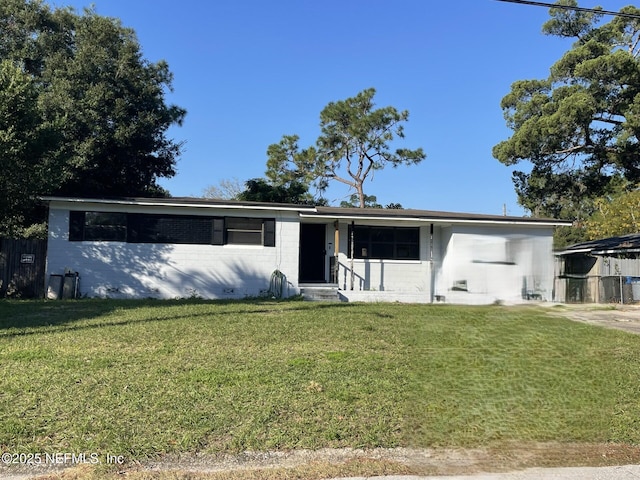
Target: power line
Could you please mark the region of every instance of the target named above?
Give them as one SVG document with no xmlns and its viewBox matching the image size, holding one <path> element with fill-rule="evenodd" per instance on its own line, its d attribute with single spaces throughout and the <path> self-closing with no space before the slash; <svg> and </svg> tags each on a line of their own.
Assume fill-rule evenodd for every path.
<svg viewBox="0 0 640 480">
<path fill-rule="evenodd" d="M 553 4 L 542 2 L 523 0 L 496 0 L 503 2 L 545 7 L 577 11 L 616 16 L 635 19 L 640 19 L 640 14 L 635 14 L 603 10 L 558 4 Z"/>
</svg>

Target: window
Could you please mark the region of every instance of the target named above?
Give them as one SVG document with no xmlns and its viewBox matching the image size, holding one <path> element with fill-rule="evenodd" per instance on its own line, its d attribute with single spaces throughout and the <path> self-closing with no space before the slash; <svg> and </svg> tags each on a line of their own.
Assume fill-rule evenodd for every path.
<svg viewBox="0 0 640 480">
<path fill-rule="evenodd" d="M 367 258 L 376 259 L 411 260 L 419 260 L 419 227 L 387 227 L 355 226 L 353 231 L 354 243 L 354 258 L 363 259 Z M 349 236 L 348 255 L 351 251 L 351 228 L 350 226 Z"/>
<path fill-rule="evenodd" d="M 70 220 L 69 241 L 106 241 L 127 242 L 127 214 L 114 212 L 90 212 L 70 211 Z"/>
<path fill-rule="evenodd" d="M 228 244 L 243 245 L 252 245 L 275 246 L 275 220 L 271 219 L 232 217 L 226 217 L 224 221 L 223 233 L 224 243 Z M 221 230 L 221 224 L 215 229 L 213 230 Z M 216 236 L 220 239 L 220 233 Z"/>
<path fill-rule="evenodd" d="M 179 215 L 118 213 L 110 212 L 86 212 L 70 211 L 69 241 L 114 241 L 134 243 L 193 244 L 205 244 L 222 245 L 226 244 L 275 246 L 275 219 L 232 217 L 214 217 Z"/>
<path fill-rule="evenodd" d="M 181 244 L 211 244 L 213 232 L 211 217 L 193 216 L 167 215 L 135 214 L 129 214 L 129 223 L 130 241 L 137 243 L 158 243 Z"/>
<path fill-rule="evenodd" d="M 250 245 L 263 245 L 263 223 L 262 219 L 256 218 L 227 218 L 226 229 L 227 243 L 231 244 Z"/>
</svg>

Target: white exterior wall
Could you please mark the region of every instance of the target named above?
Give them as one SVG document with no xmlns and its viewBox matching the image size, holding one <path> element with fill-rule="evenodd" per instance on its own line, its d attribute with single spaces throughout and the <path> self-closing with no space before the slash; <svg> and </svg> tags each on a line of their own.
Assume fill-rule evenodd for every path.
<svg viewBox="0 0 640 480">
<path fill-rule="evenodd" d="M 531 298 L 548 301 L 552 300 L 553 280 L 552 227 L 542 227 L 462 225 L 446 226 L 435 225 L 433 239 L 431 239 L 429 223 L 421 223 L 420 228 L 420 260 L 393 260 L 353 259 L 353 269 L 355 274 L 354 289 L 351 291 L 351 263 L 348 250 L 348 224 L 341 224 L 338 285 L 344 298 L 351 301 L 402 301 L 422 303 L 437 302 L 468 304 L 486 304 L 495 302 L 520 303 L 525 302 L 527 292 Z"/>
<path fill-rule="evenodd" d="M 528 293 L 533 297 L 548 301 L 552 301 L 553 275 L 552 228 L 521 228 L 469 226 L 454 226 L 444 229 L 440 253 L 442 261 L 436 282 L 436 295 L 448 303 L 483 304 L 495 302 L 521 303 L 527 300 L 522 297 Z"/>
<path fill-rule="evenodd" d="M 284 296 L 299 294 L 300 217 L 298 211 L 265 207 L 242 206 L 237 208 L 204 206 L 120 204 L 81 202 L 76 203 L 53 200 L 50 206 L 47 276 L 72 271 L 80 274 L 80 294 L 84 296 L 122 298 L 171 298 L 196 296 L 206 298 L 239 298 L 262 295 L 268 291 L 272 273 L 278 269 L 286 275 L 288 283 Z M 413 219 L 371 219 L 355 222 L 359 225 L 420 227 L 420 256 L 418 260 L 353 259 L 354 289 L 351 291 L 351 263 L 348 250 L 348 228 L 351 220 L 339 219 L 338 286 L 343 299 L 354 301 L 397 301 L 425 303 L 442 301 L 449 303 L 475 304 L 496 302 L 521 303 L 528 292 L 546 301 L 552 300 L 553 278 L 552 227 L 520 224 L 482 225 L 477 223 L 435 224 L 432 238 L 430 232 L 430 222 Z M 91 211 L 276 218 L 276 246 L 155 244 L 112 242 L 69 242 L 69 209 Z M 334 253 L 334 219 L 326 221 L 326 281 L 330 278 L 329 259 Z"/>
<path fill-rule="evenodd" d="M 284 292 L 285 296 L 299 294 L 298 278 L 299 223 L 296 212 L 281 212 L 250 210 L 216 210 L 214 215 L 276 218 L 276 247 L 225 245 L 151 244 L 115 242 L 69 242 L 69 207 L 57 206 L 53 201 L 50 208 L 47 278 L 52 274 L 64 274 L 67 269 L 80 274 L 80 295 L 92 297 L 128 298 L 171 298 L 197 296 L 205 298 L 240 298 L 265 294 L 269 288 L 272 273 L 277 269 L 285 274 L 289 285 Z M 136 208 L 114 205 L 95 205 L 81 204 L 77 210 L 96 211 L 134 211 L 140 213 L 178 213 L 186 215 L 212 215 L 211 211 L 205 211 L 201 208 L 186 208 L 161 210 L 156 208 Z"/>
</svg>

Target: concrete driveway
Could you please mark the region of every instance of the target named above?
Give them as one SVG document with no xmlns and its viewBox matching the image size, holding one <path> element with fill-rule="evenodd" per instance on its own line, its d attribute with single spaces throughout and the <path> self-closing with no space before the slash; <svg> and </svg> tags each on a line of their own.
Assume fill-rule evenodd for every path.
<svg viewBox="0 0 640 480">
<path fill-rule="evenodd" d="M 626 331 L 631 333 L 640 334 L 640 305 L 597 304 L 544 304 L 549 307 L 549 312 L 555 315 L 562 316 L 575 321 Z"/>
</svg>

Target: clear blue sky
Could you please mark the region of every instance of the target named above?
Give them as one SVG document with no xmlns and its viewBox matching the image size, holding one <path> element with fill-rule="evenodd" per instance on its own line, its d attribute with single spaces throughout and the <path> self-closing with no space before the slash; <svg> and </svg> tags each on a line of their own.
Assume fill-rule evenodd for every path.
<svg viewBox="0 0 640 480">
<path fill-rule="evenodd" d="M 400 147 L 423 147 L 428 157 L 418 166 L 384 169 L 365 185 L 365 193 L 377 196 L 379 203 L 399 202 L 406 208 L 501 214 L 505 203 L 510 216 L 526 213 L 517 203 L 509 169 L 492 157 L 492 146 L 510 136 L 499 103 L 515 80 L 547 77 L 550 66 L 571 46 L 571 41 L 543 35 L 540 28 L 548 18 L 548 9 L 489 0 L 434 1 L 430 0 L 180 0 L 48 0 L 49 5 L 81 8 L 93 4 L 98 14 L 117 18 L 136 31 L 145 56 L 149 61 L 167 60 L 174 75 L 174 90 L 166 100 L 188 110 L 183 126 L 170 130 L 171 137 L 186 144 L 174 178 L 160 182 L 174 196 L 201 196 L 205 187 L 233 177 L 242 180 L 264 176 L 267 145 L 278 142 L 283 134 L 299 134 L 301 146 L 313 145 L 319 133 L 319 113 L 328 102 L 349 98 L 366 88 L 375 87 L 377 106 L 391 106 L 411 112 Z M 347 187 L 337 183 L 326 195 L 334 205 L 349 194 Z M 602 0 L 603 9 L 617 11 L 630 1 Z M 579 2 L 584 8 L 596 5 Z"/>
</svg>

